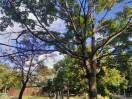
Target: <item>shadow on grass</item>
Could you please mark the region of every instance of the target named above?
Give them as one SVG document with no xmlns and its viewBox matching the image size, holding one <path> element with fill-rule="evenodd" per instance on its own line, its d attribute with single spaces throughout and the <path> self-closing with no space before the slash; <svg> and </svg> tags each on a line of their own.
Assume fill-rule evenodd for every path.
<svg viewBox="0 0 132 99">
<path fill-rule="evenodd" d="M 13 98 L 9 98 L 12 99 L 18 99 L 18 97 L 11 97 Z"/>
</svg>

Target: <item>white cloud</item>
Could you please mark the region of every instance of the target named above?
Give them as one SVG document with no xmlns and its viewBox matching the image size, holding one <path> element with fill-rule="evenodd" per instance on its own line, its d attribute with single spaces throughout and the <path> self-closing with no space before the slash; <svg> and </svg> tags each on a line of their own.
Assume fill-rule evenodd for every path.
<svg viewBox="0 0 132 99">
<path fill-rule="evenodd" d="M 12 39 L 15 39 L 17 37 L 18 33 L 16 32 L 20 32 L 22 29 L 22 28 L 18 26 L 21 24 L 14 23 L 14 26 L 12 27 L 8 26 L 8 27 L 5 31 L 1 32 L 0 33 L 0 43 L 11 44 L 12 43 Z M 14 34 L 14 32 L 15 32 L 15 33 Z"/>
<path fill-rule="evenodd" d="M 45 59 L 44 62 L 44 64 L 50 68 L 53 68 L 53 65 L 64 58 L 64 55 L 60 55 L 60 53 L 56 51 L 57 52 L 54 52 L 50 54 L 44 54 L 39 56 L 38 60 L 40 61 L 44 59 Z"/>
<path fill-rule="evenodd" d="M 8 27 L 4 32 L 0 32 L 0 34 L 3 34 L 1 35 L 0 36 L 0 43 L 8 44 L 9 45 L 13 45 L 12 40 L 13 39 L 15 39 L 16 38 L 18 34 L 16 33 L 11 33 L 14 32 L 21 32 L 19 31 L 23 30 L 20 26 L 20 24 L 16 23 L 15 22 L 13 27 Z M 46 59 L 45 62 L 44 60 L 45 65 L 49 66 L 49 68 L 52 68 L 55 63 L 62 59 L 63 59 L 64 56 L 62 54 L 61 56 L 59 52 L 54 52 L 50 54 L 48 54 L 40 55 L 38 59 L 40 61 Z M 52 23 L 54 24 L 50 24 L 52 25 L 47 29 L 57 31 L 59 32 L 63 32 L 62 33 L 66 31 L 65 22 L 63 20 L 59 19 L 57 19 L 57 20 Z M 31 15 L 28 17 L 35 19 L 33 15 L 29 14 Z M 1 48 L 6 49 L 8 49 L 4 46 L 0 46 Z M 10 34 L 5 34 L 8 32 Z M 2 17 L 1 13 L 0 16 L 1 17 Z"/>
<path fill-rule="evenodd" d="M 62 33 L 66 31 L 66 29 L 65 22 L 63 20 L 59 19 L 57 19 L 57 20 L 53 22 L 49 28 L 50 30 L 57 31 Z"/>
</svg>

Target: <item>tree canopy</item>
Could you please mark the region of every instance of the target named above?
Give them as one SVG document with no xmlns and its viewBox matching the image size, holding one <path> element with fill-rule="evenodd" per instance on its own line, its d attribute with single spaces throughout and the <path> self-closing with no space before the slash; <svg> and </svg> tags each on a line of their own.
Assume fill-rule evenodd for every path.
<svg viewBox="0 0 132 99">
<path fill-rule="evenodd" d="M 3 91 L 8 91 L 6 90 L 12 87 L 16 88 L 20 86 L 20 79 L 19 81 L 20 77 L 20 74 L 16 71 L 12 69 L 7 65 L 3 64 L 0 64 L 0 90 Z"/>
<path fill-rule="evenodd" d="M 2 8 L 1 11 L 5 14 L 1 19 L 1 24 L 0 26 L 2 31 L 6 29 L 9 26 L 13 26 L 14 22 L 19 23 L 23 29 L 17 39 L 23 34 L 27 34 L 29 33 L 39 40 L 48 44 L 53 51 L 56 50 L 64 54 L 66 54 L 74 58 L 79 59 L 82 63 L 81 67 L 85 68 L 87 76 L 89 89 L 89 95 L 90 99 L 97 99 L 96 78 L 97 73 L 96 70 L 98 66 L 98 61 L 100 61 L 102 57 L 113 54 L 119 50 L 123 45 L 120 40 L 122 40 L 120 36 L 125 36 L 127 40 L 130 35 L 131 28 L 131 8 L 126 0 L 111 0 L 107 1 L 103 0 L 47 0 L 1 0 L 0 4 Z M 57 31 L 50 29 L 50 25 L 58 19 L 64 21 L 66 29 L 62 34 L 62 31 Z M 123 10 L 120 10 L 115 13 L 111 13 L 115 7 L 119 4 L 123 4 Z M 87 51 L 87 46 L 91 46 L 89 48 Z M 118 54 L 120 53 L 115 53 Z"/>
</svg>

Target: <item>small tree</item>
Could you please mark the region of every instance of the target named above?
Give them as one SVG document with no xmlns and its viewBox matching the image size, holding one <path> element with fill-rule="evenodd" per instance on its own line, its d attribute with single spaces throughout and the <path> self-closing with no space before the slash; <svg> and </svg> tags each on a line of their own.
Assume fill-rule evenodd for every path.
<svg viewBox="0 0 132 99">
<path fill-rule="evenodd" d="M 54 69 L 48 68 L 48 66 L 46 66 L 42 63 L 41 65 L 40 63 L 36 70 L 35 77 L 36 75 L 36 80 L 39 82 L 36 84 L 42 87 L 44 87 L 44 84 L 46 84 L 48 80 L 48 79 L 52 78 L 50 77 L 55 75 L 55 73 Z"/>
<path fill-rule="evenodd" d="M 39 50 L 40 52 L 40 48 L 37 46 L 40 46 L 40 44 L 34 45 L 37 43 L 36 40 L 34 38 L 28 39 L 26 38 L 28 38 L 27 35 L 26 35 L 24 39 L 20 40 L 22 39 L 17 39 L 16 42 L 17 48 L 16 46 L 15 50 L 12 51 L 17 54 L 12 54 L 7 57 L 10 62 L 13 63 L 13 68 L 19 72 L 21 77 L 20 76 L 21 88 L 18 99 L 22 99 L 23 94 L 26 87 L 29 81 L 30 80 L 31 80 L 34 74 L 35 74 L 38 67 L 39 66 L 41 65 L 46 58 L 44 58 L 40 60 L 38 59 L 40 58 L 38 58 L 40 54 L 43 54 L 37 51 Z M 34 43 L 35 41 L 36 43 Z"/>
<path fill-rule="evenodd" d="M 4 91 L 6 93 L 9 88 L 14 87 L 18 87 L 20 84 L 20 76 L 18 72 L 14 70 L 12 70 L 12 68 L 5 64 L 0 64 L 0 91 Z"/>
<path fill-rule="evenodd" d="M 68 56 L 65 56 L 65 58 L 54 65 L 54 67 L 56 71 L 57 74 L 56 75 L 55 81 L 54 84 L 55 82 L 56 91 L 60 91 L 62 94 L 62 96 L 64 91 L 66 93 L 67 91 L 67 99 L 69 99 L 70 94 L 74 94 L 76 95 L 80 93 L 80 91 L 81 91 L 85 92 L 83 91 L 87 90 L 86 83 L 85 75 L 86 73 L 84 69 L 82 68 L 80 68 L 79 63 L 76 62 L 79 62 L 75 60 Z"/>
</svg>

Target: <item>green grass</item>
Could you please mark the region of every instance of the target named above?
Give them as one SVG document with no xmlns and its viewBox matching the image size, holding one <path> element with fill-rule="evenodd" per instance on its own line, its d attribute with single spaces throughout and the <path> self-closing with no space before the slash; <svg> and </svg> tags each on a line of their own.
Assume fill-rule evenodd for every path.
<svg viewBox="0 0 132 99">
<path fill-rule="evenodd" d="M 45 97 L 33 96 L 23 96 L 23 99 L 50 99 L 52 98 Z M 0 99 L 19 99 L 17 97 L 13 97 L 5 96 L 1 96 Z"/>
<path fill-rule="evenodd" d="M 23 96 L 23 99 L 56 99 L 54 98 L 45 97 L 35 96 Z M 13 97 L 5 96 L 0 96 L 0 99 L 19 99 L 17 97 Z M 71 97 L 69 98 L 72 99 L 86 99 L 86 98 L 85 94 L 84 96 L 80 96 L 79 98 L 79 96 Z M 101 99 L 108 99 L 106 98 L 98 98 Z M 67 99 L 65 96 L 64 99 Z"/>
<path fill-rule="evenodd" d="M 35 96 L 24 96 L 23 99 L 52 99 L 48 97 L 43 97 Z"/>
<path fill-rule="evenodd" d="M 33 96 L 23 96 L 23 99 L 56 99 L 54 98 L 45 97 Z M 0 99 L 17 99 L 17 97 L 13 97 L 5 96 L 0 96 Z M 86 97 L 84 96 L 80 97 L 76 96 L 77 97 L 70 97 L 70 99 L 86 99 Z M 67 99 L 65 96 L 64 99 Z"/>
<path fill-rule="evenodd" d="M 33 96 L 23 96 L 23 99 L 55 99 L 53 98 L 45 97 Z M 13 97 L 5 96 L 0 96 L 0 99 L 19 99 L 17 97 Z M 76 98 L 72 97 L 69 99 L 79 99 L 81 98 Z M 64 99 L 66 99 L 65 97 Z"/>
<path fill-rule="evenodd" d="M 35 96 L 23 96 L 23 99 L 56 99 L 54 98 L 45 97 Z M 86 95 L 81 96 L 79 97 L 80 96 L 70 97 L 70 99 L 86 99 Z M 19 99 L 17 97 L 13 97 L 5 96 L 0 96 L 0 99 Z M 99 95 L 98 94 L 98 99 L 110 99 L 107 97 L 102 97 Z M 121 99 L 119 98 L 114 98 L 113 96 L 113 99 Z M 64 99 L 67 99 L 65 96 Z M 131 97 L 130 99 L 132 99 Z M 128 97 L 128 99 L 129 99 L 129 98 Z"/>
<path fill-rule="evenodd" d="M 56 99 L 54 98 L 45 97 L 35 96 L 23 96 L 23 99 Z M 0 96 L 0 99 L 19 99 L 17 97 L 13 97 L 5 96 Z M 78 96 L 74 97 L 70 97 L 70 99 L 86 99 L 86 96 L 85 95 L 80 97 Z M 110 99 L 107 97 L 102 97 L 99 95 L 98 94 L 98 99 Z M 124 98 L 113 97 L 112 99 L 124 99 Z M 132 99 L 132 97 L 127 97 L 126 99 Z M 64 99 L 67 99 L 65 96 Z"/>
</svg>

